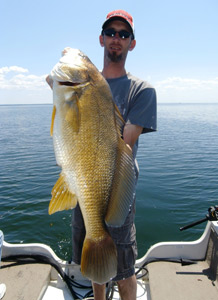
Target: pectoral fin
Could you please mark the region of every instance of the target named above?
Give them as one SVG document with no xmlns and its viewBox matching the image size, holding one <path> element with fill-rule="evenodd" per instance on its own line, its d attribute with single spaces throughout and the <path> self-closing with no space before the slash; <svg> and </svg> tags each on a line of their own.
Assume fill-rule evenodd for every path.
<svg viewBox="0 0 218 300">
<path fill-rule="evenodd" d="M 52 137 L 53 135 L 53 131 L 54 123 L 56 112 L 56 107 L 54 104 L 53 108 L 51 121 L 50 134 Z"/>
<path fill-rule="evenodd" d="M 130 207 L 133 202 L 135 190 L 135 178 L 134 163 L 131 149 L 128 148 L 124 141 L 120 139 L 117 161 L 116 169 L 113 182 L 111 196 L 108 205 L 108 207 L 105 219 L 106 223 L 110 226 L 118 227 L 123 225 L 128 214 L 130 209 Z"/>
<path fill-rule="evenodd" d="M 64 177 L 61 173 L 60 176 L 53 188 L 52 191 L 52 198 L 49 205 L 49 214 L 52 214 L 58 211 L 66 210 L 71 209 L 75 207 L 77 203 L 77 199 L 76 195 L 71 193 L 68 188 L 68 186 L 64 179 Z"/>
<path fill-rule="evenodd" d="M 65 120 L 72 125 L 74 132 L 78 133 L 79 132 L 80 124 L 80 117 L 79 102 L 77 96 L 71 103 L 70 101 L 69 108 L 68 108 L 65 116 Z"/>
</svg>

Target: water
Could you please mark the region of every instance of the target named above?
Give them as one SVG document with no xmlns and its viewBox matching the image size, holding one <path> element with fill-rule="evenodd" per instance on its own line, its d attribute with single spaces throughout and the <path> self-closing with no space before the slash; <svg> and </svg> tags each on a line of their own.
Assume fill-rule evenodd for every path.
<svg viewBox="0 0 218 300">
<path fill-rule="evenodd" d="M 184 240 L 191 240 L 199 238 L 206 224 L 202 224 L 180 233 L 179 227 L 203 218 L 211 205 L 218 205 L 218 104 L 159 104 L 158 109 L 158 132 L 141 135 L 139 149 L 137 157 L 140 168 L 140 175 L 137 187 L 137 209 L 136 220 L 139 257 L 141 257 L 152 244 L 161 241 Z M 59 175 L 60 169 L 56 165 L 51 137 L 49 133 L 52 109 L 52 105 L 22 105 L 20 106 L 0 106 L 0 208 L 0 228 L 4 233 L 6 242 L 18 243 L 41 242 L 50 245 L 60 258 L 70 259 L 71 249 L 71 211 L 61 212 L 48 216 L 48 208 L 51 190 Z"/>
</svg>

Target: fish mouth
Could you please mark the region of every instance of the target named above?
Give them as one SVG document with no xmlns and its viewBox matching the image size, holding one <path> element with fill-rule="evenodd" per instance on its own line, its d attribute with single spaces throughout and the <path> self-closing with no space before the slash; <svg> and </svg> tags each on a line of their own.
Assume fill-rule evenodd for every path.
<svg viewBox="0 0 218 300">
<path fill-rule="evenodd" d="M 64 82 L 58 81 L 59 86 L 60 85 L 69 86 L 77 86 L 81 84 L 79 83 L 66 81 Z"/>
<path fill-rule="evenodd" d="M 88 82 L 77 82 L 65 81 L 61 82 L 63 81 L 58 81 L 58 84 L 62 86 L 70 86 L 76 88 L 74 89 L 79 88 L 83 88 L 89 85 L 91 83 L 87 81 Z"/>
</svg>

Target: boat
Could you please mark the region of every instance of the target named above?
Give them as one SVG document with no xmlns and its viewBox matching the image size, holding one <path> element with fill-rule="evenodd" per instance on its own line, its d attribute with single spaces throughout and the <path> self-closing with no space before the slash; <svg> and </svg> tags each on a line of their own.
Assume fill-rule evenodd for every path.
<svg viewBox="0 0 218 300">
<path fill-rule="evenodd" d="M 148 300 L 193 300 L 208 299 L 213 300 L 218 299 L 218 206 L 211 206 L 208 211 L 205 218 L 179 229 L 184 230 L 200 223 L 207 221 L 203 234 L 198 240 L 189 242 L 161 242 L 154 245 L 146 252 L 144 256 L 137 260 L 135 265 L 137 281 L 137 299 Z M 57 257 L 53 250 L 45 244 L 36 243 L 24 244 L 13 244 L 3 241 L 2 250 L 2 261 L 0 267 L 0 284 L 3 283 L 6 288 L 6 292 L 2 298 L 4 300 L 61 300 L 84 299 L 94 299 L 91 284 L 91 282 L 82 276 L 79 266 L 72 262 L 64 261 Z M 120 299 L 117 286 L 115 282 L 108 282 L 106 290 L 106 299 L 111 300 Z"/>
</svg>

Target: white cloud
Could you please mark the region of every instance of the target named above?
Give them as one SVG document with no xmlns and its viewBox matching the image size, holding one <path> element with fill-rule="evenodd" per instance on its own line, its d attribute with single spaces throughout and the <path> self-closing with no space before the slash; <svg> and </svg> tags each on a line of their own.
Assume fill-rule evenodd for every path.
<svg viewBox="0 0 218 300">
<path fill-rule="evenodd" d="M 4 67 L 0 68 L 0 74 L 5 74 L 10 72 L 14 72 L 27 73 L 28 71 L 29 70 L 21 67 L 15 66 L 11 66 L 9 67 Z"/>
<path fill-rule="evenodd" d="M 48 87 L 45 81 L 45 79 L 46 75 L 40 75 L 40 76 L 29 74 L 29 73 L 28 69 L 16 66 L 11 66 L 9 67 L 4 67 L 0 68 L 0 89 L 3 90 L 31 90 L 48 89 Z"/>
<path fill-rule="evenodd" d="M 154 85 L 158 93 L 161 102 L 218 102 L 218 77 L 207 79 L 184 78 L 180 77 L 170 77 L 163 80 L 157 81 Z"/>
<path fill-rule="evenodd" d="M 156 82 L 156 86 L 157 88 L 166 89 L 172 89 L 182 90 L 189 89 L 202 89 L 200 90 L 210 89 L 214 87 L 218 87 L 218 77 L 213 79 L 204 80 L 188 78 L 175 77 L 171 77 L 164 80 Z"/>
<path fill-rule="evenodd" d="M 4 67 L 0 68 L 0 104 L 34 103 L 52 103 L 52 93 L 45 80 L 46 75 L 39 75 L 30 74 L 29 70 L 18 66 L 12 66 L 8 67 Z M 158 102 L 172 103 L 176 103 L 180 102 L 184 103 L 193 102 L 199 103 L 214 102 L 218 102 L 218 77 L 207 79 L 185 78 L 180 77 L 171 77 L 161 80 L 152 83 L 156 90 Z M 147 81 L 151 82 L 150 77 L 149 80 Z"/>
<path fill-rule="evenodd" d="M 29 70 L 18 66 L 11 66 L 9 67 L 4 67 L 0 68 L 0 104 L 29 104 L 52 103 L 52 93 L 45 80 L 46 75 L 42 75 L 38 76 L 39 75 L 30 74 Z"/>
</svg>

